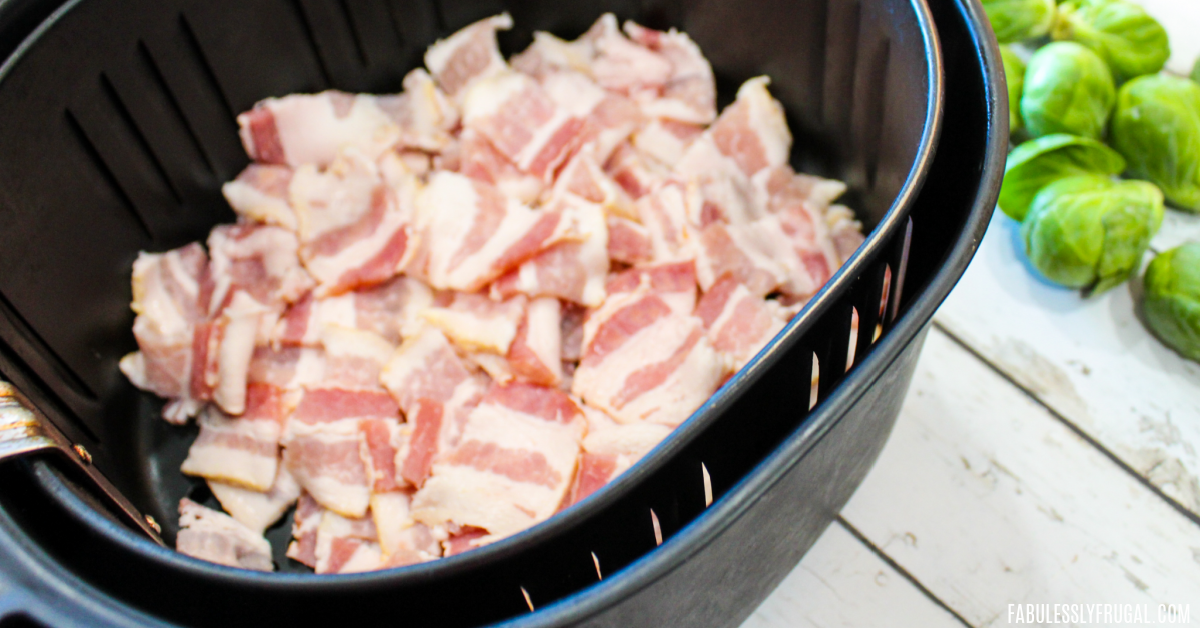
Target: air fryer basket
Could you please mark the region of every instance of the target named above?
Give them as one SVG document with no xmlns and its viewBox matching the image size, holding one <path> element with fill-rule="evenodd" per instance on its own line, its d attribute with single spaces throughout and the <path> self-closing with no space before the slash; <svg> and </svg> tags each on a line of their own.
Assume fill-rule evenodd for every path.
<svg viewBox="0 0 1200 628">
<path fill-rule="evenodd" d="M 876 231 L 862 251 L 773 346 L 635 470 L 566 514 L 520 535 L 466 555 L 396 571 L 352 576 L 260 575 L 204 564 L 152 546 L 90 508 L 48 463 L 12 463 L 0 469 L 0 616 L 31 616 L 51 625 L 105 625 L 251 623 L 377 617 L 450 627 L 508 621 L 513 625 L 736 625 L 806 552 L 870 467 L 896 418 L 930 315 L 968 263 L 994 204 L 1002 164 L 1005 115 L 995 49 L 978 7 L 969 0 L 933 7 L 947 58 L 945 132 L 933 164 L 928 149 L 936 130 L 936 76 L 908 2 L 619 2 L 591 5 L 322 1 L 145 3 L 86 0 L 67 5 L 0 70 L 0 203 L 8 228 L 0 237 L 0 371 L 45 410 L 75 420 L 72 439 L 86 444 L 97 462 L 141 506 L 167 524 L 173 503 L 189 486 L 176 472 L 191 435 L 157 422 L 155 402 L 130 390 L 114 369 L 115 358 L 129 349 L 128 269 L 137 248 L 165 249 L 202 236 L 213 221 L 231 219 L 215 188 L 245 164 L 233 134 L 232 114 L 264 96 L 334 86 L 352 90 L 392 90 L 432 38 L 506 7 L 522 29 L 505 39 L 510 51 L 521 46 L 534 28 L 577 34 L 603 9 L 659 27 L 676 25 L 690 32 L 713 60 L 725 95 L 743 78 L 765 72 L 792 115 L 798 168 L 848 179 L 858 192 L 852 202 Z M 843 375 L 852 307 L 863 330 L 885 327 L 879 341 L 860 333 L 853 367 Z M 807 385 L 814 352 L 820 360 L 820 403 L 809 413 Z M 885 317 L 878 317 L 884 275 L 893 272 Z M 704 475 L 711 478 L 713 505 L 705 509 Z M 659 522 L 663 543 L 658 549 L 651 518 Z M 924 166 L 929 180 L 916 197 Z"/>
</svg>

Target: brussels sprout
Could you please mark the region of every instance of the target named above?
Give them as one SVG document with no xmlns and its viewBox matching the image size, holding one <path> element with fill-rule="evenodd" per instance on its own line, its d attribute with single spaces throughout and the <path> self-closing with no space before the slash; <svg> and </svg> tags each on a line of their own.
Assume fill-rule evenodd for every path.
<svg viewBox="0 0 1200 628">
<path fill-rule="evenodd" d="M 1057 8 L 1055 0 L 983 0 L 983 6 L 999 42 L 1003 43 L 1014 42 L 1047 35 L 1054 24 Z"/>
<path fill-rule="evenodd" d="M 1153 235 L 1161 224 L 1164 210 L 1162 194 L 1154 185 L 1139 181 L 1123 181 L 1087 173 L 1060 179 L 1043 188 L 1035 197 L 1029 212 L 1022 224 L 1021 233 L 1030 262 L 1048 279 L 1064 286 L 1083 289 L 1086 294 L 1103 292 L 1125 281 L 1138 265 Z"/>
<path fill-rule="evenodd" d="M 1148 266 L 1144 279 L 1143 312 L 1147 325 L 1163 342 L 1188 358 L 1200 361 L 1200 243 L 1193 242 L 1181 246 L 1157 256 Z"/>
<path fill-rule="evenodd" d="M 1022 92 L 1026 65 L 1008 45 L 1001 45 L 1000 50 L 1008 91 L 1010 134 L 1020 129 L 1022 123 L 1019 111 L 1019 105 Z"/>
<path fill-rule="evenodd" d="M 1096 140 L 1065 134 L 1051 134 L 1022 143 L 1008 155 L 999 201 L 1000 209 L 1015 220 L 1023 220 L 1034 197 L 1040 189 L 1054 180 L 1078 174 L 1116 175 L 1125 170 L 1126 163 L 1120 154 Z"/>
<path fill-rule="evenodd" d="M 1111 143 L 1127 160 L 1132 174 L 1156 183 L 1172 204 L 1191 211 L 1200 211 L 1200 85 L 1187 79 L 1163 75 L 1152 75 L 1135 79 L 1121 87 L 1111 129 Z"/>
<path fill-rule="evenodd" d="M 1024 81 L 1020 112 L 1029 133 L 1035 137 L 1055 133 L 1067 133 L 1087 137 L 1098 138 L 1102 136 L 1115 98 L 1115 88 L 1111 74 L 1102 60 L 1090 50 L 1074 42 L 1056 42 L 1043 47 L 1030 58 Z"/>
<path fill-rule="evenodd" d="M 1163 27 L 1140 6 L 1123 0 L 1075 0 L 1059 6 L 1059 16 L 1052 33 L 1055 40 L 1069 39 L 1079 42 L 1096 52 L 1109 66 L 1116 80 L 1122 82 L 1141 75 L 1155 73 L 1162 69 L 1170 55 L 1168 36 Z"/>
</svg>

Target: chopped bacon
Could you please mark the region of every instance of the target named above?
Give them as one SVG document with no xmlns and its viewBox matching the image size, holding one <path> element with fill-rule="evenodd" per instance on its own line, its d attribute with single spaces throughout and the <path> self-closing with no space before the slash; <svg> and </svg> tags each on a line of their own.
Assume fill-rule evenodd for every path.
<svg viewBox="0 0 1200 628">
<path fill-rule="evenodd" d="M 458 146 L 458 160 L 457 171 L 468 177 L 495 186 L 501 193 L 528 204 L 536 202 L 545 187 L 544 181 L 540 178 L 523 172 L 507 157 L 495 148 L 490 140 L 475 130 L 468 128 L 463 130 Z"/>
<path fill-rule="evenodd" d="M 474 23 L 456 32 L 448 38 L 438 41 L 426 51 L 425 62 L 431 74 L 444 91 L 452 97 L 459 98 L 478 81 L 508 70 L 508 65 L 500 54 L 496 40 L 496 31 L 512 29 L 512 19 L 506 12 Z"/>
<path fill-rule="evenodd" d="M 607 216 L 608 238 L 607 254 L 612 260 L 633 265 L 649 262 L 653 259 L 653 246 L 650 233 L 645 227 L 638 223 L 618 216 Z"/>
<path fill-rule="evenodd" d="M 362 153 L 347 150 L 322 173 L 310 164 L 296 169 L 290 190 L 299 225 L 300 257 L 308 271 L 321 283 L 320 294 L 337 294 L 359 287 L 380 283 L 396 275 L 413 253 L 408 244 L 416 185 L 389 185 L 384 179 L 379 168 Z"/>
<path fill-rule="evenodd" d="M 247 375 L 249 385 L 257 383 L 268 384 L 284 390 L 293 391 L 306 386 L 316 385 L 324 379 L 324 353 L 317 349 L 294 347 L 273 348 L 269 346 L 257 346 L 252 356 Z"/>
<path fill-rule="evenodd" d="M 705 337 L 702 322 L 694 317 L 676 312 L 643 282 L 637 290 L 606 302 L 605 307 L 589 316 L 585 329 L 584 354 L 574 376 L 572 391 L 590 405 L 602 409 L 623 423 L 646 420 L 667 425 L 678 425 L 715 391 L 723 373 L 721 361 Z"/>
<path fill-rule="evenodd" d="M 249 220 L 282 227 L 295 232 L 297 227 L 295 215 L 289 203 L 288 191 L 292 176 L 291 168 L 280 165 L 268 165 L 252 163 L 232 181 L 225 183 L 222 187 L 222 193 L 231 207 L 239 216 Z"/>
<path fill-rule="evenodd" d="M 311 398 L 313 391 L 309 391 L 301 405 L 288 423 L 283 460 L 300 485 L 324 507 L 349 517 L 362 517 L 369 506 L 370 484 L 360 452 L 362 441 L 357 419 L 328 420 L 311 423 L 297 418 Z M 337 413 L 340 409 L 329 408 L 330 412 Z"/>
<path fill-rule="evenodd" d="M 756 295 L 764 295 L 782 287 L 788 292 L 803 293 L 812 284 L 800 266 L 799 261 L 777 216 L 771 215 L 752 223 L 733 225 L 718 221 L 707 226 L 701 233 L 699 239 L 700 253 L 697 257 L 697 276 L 702 289 L 709 290 L 719 277 L 729 273 Z"/>
<path fill-rule="evenodd" d="M 324 166 L 332 163 L 342 148 L 352 146 L 373 159 L 392 147 L 399 140 L 400 130 L 392 119 L 379 105 L 375 97 L 331 90 L 315 94 L 297 94 L 260 101 L 249 111 L 238 116 L 239 132 L 247 153 L 254 161 L 296 167 L 306 163 Z"/>
<path fill-rule="evenodd" d="M 655 119 L 635 133 L 632 139 L 633 146 L 644 155 L 648 155 L 667 167 L 675 167 L 693 141 L 703 133 L 703 126 L 663 119 Z"/>
<path fill-rule="evenodd" d="M 633 465 L 655 446 L 669 435 L 672 430 L 669 426 L 646 422 L 619 424 L 598 410 L 588 409 L 586 413 L 588 420 L 588 433 L 583 442 L 584 451 L 580 458 L 579 467 L 571 490 L 561 507 L 565 508 L 579 502 L 622 473 Z"/>
<path fill-rule="evenodd" d="M 351 573 L 381 569 L 383 563 L 382 551 L 377 542 L 378 536 L 373 520 L 368 517 L 347 517 L 328 510 L 322 513 L 317 529 L 314 555 L 315 559 L 314 572 L 320 574 Z"/>
<path fill-rule="evenodd" d="M 716 118 L 716 87 L 711 65 L 691 38 L 673 28 L 666 32 L 651 30 L 627 20 L 623 28 L 632 40 L 657 53 L 670 64 L 671 70 L 659 92 L 642 92 L 639 96 L 645 94 L 640 103 L 643 110 L 650 117 L 666 118 L 691 124 L 708 124 Z"/>
<path fill-rule="evenodd" d="M 536 31 L 533 35 L 533 41 L 524 51 L 513 56 L 509 61 L 512 69 L 542 80 L 549 75 L 568 70 L 583 73 L 590 71 L 590 65 L 594 52 L 591 41 L 585 38 L 570 42 L 561 39 L 548 32 Z M 589 80 L 589 86 L 596 85 Z"/>
<path fill-rule="evenodd" d="M 833 205 L 826 211 L 826 222 L 829 227 L 829 233 L 839 260 L 844 263 L 858 248 L 865 240 L 862 232 L 863 224 L 855 219 L 853 212 L 847 207 L 843 205 Z"/>
<path fill-rule="evenodd" d="M 784 327 L 786 321 L 778 311 L 772 309 L 767 301 L 749 291 L 731 275 L 727 275 L 714 284 L 697 305 L 696 314 L 703 321 L 713 348 L 729 360 L 728 372 L 733 373 L 742 367 Z"/>
<path fill-rule="evenodd" d="M 385 564 L 389 567 L 396 567 L 423 562 L 441 557 L 442 549 L 440 544 L 429 527 L 412 520 L 410 509 L 411 496 L 407 492 L 397 491 L 385 492 L 372 495 L 371 510 Z"/>
<path fill-rule="evenodd" d="M 120 363 L 121 370 L 137 387 L 174 400 L 164 408 L 163 417 L 169 422 L 181 424 L 201 410 L 202 400 L 191 396 L 196 344 L 197 326 L 205 320 L 212 288 L 207 255 L 198 243 L 160 254 L 140 253 L 133 266 L 132 290 L 133 300 L 131 307 L 137 315 L 132 329 L 140 350 L 124 357 Z"/>
<path fill-rule="evenodd" d="M 395 459 L 402 430 L 400 422 L 397 418 L 368 418 L 360 421 L 359 428 L 362 433 L 365 447 L 362 452 L 368 475 L 371 480 L 373 493 L 381 493 L 395 490 L 398 486 Z"/>
<path fill-rule="evenodd" d="M 561 306 L 557 299 L 544 297 L 532 300 L 526 311 L 525 317 L 509 350 L 507 362 L 515 375 L 525 381 L 550 387 L 556 387 L 562 381 L 561 346 Z"/>
<path fill-rule="evenodd" d="M 299 245 L 295 235 L 291 231 L 278 227 L 243 223 L 231 225 L 220 225 L 214 228 L 208 237 L 208 248 L 211 257 L 210 268 L 214 284 L 209 314 L 216 314 L 227 305 L 235 292 L 242 290 L 264 306 L 277 308 L 279 303 L 292 303 L 302 297 L 315 283 L 300 264 L 297 255 Z"/>
<path fill-rule="evenodd" d="M 415 334 L 422 322 L 419 314 L 433 303 L 433 295 L 429 287 L 418 280 L 400 275 L 382 284 L 332 297 L 315 298 L 311 293 L 288 309 L 275 331 L 274 338 L 285 345 L 319 346 L 322 340 L 322 329 L 330 325 L 373 332 L 389 342 L 396 343 L 403 337 Z"/>
<path fill-rule="evenodd" d="M 727 170 L 708 173 L 693 178 L 693 195 L 689 200 L 689 220 L 691 224 L 700 228 L 704 228 L 718 221 L 738 225 L 754 221 L 766 215 L 766 207 L 756 199 L 750 182 L 740 172 Z"/>
<path fill-rule="evenodd" d="M 514 199 L 507 198 L 490 186 L 455 173 L 438 172 L 432 178 L 420 197 L 418 217 L 423 253 L 419 268 L 434 288 L 474 292 L 544 249 L 570 235 L 572 221 L 564 220 L 562 212 L 535 212 Z"/>
<path fill-rule="evenodd" d="M 180 527 L 176 542 L 176 549 L 181 553 L 207 561 L 229 566 L 260 571 L 274 571 L 274 566 L 271 557 L 271 548 L 266 539 L 227 515 L 207 508 L 184 497 L 179 503 Z"/>
<path fill-rule="evenodd" d="M 458 445 L 434 462 L 432 474 L 415 496 L 412 505 L 414 519 L 431 526 L 451 522 L 458 525 L 482 528 L 490 533 L 480 543 L 512 534 L 553 514 L 569 488 L 579 453 L 579 443 L 586 430 L 584 417 L 576 404 L 561 391 L 528 384 L 494 386 L 470 415 Z"/>
<path fill-rule="evenodd" d="M 408 73 L 403 80 L 404 93 L 398 95 L 376 97 L 376 105 L 385 112 L 401 130 L 397 146 L 431 152 L 440 152 L 453 140 L 451 133 L 459 122 L 458 111 L 424 69 L 418 68 Z"/>
<path fill-rule="evenodd" d="M 275 480 L 270 489 L 265 492 L 255 491 L 226 483 L 209 480 L 208 486 L 223 508 L 235 519 L 250 529 L 261 533 L 281 518 L 290 506 L 299 498 L 301 491 L 300 487 L 285 466 L 280 466 Z"/>
<path fill-rule="evenodd" d="M 561 317 L 561 357 L 564 362 L 575 362 L 581 359 L 584 333 L 584 323 L 586 311 L 583 307 L 564 302 Z"/>
<path fill-rule="evenodd" d="M 576 147 L 584 121 L 559 107 L 534 79 L 519 73 L 504 73 L 491 77 L 476 84 L 468 94 L 463 107 L 463 123 L 465 128 L 473 129 L 489 139 L 498 151 L 509 159 L 521 170 L 547 181 L 552 180 L 554 173 Z"/>
<path fill-rule="evenodd" d="M 634 293 L 643 287 L 662 298 L 672 312 L 684 314 L 690 314 L 695 307 L 697 276 L 694 264 L 689 261 L 632 268 L 612 275 L 607 282 L 606 289 L 609 294 Z M 594 322 L 603 318 L 602 312 L 612 304 L 606 303 L 606 307 L 597 312 L 591 319 Z M 590 332 L 584 337 L 591 338 Z"/>
<path fill-rule="evenodd" d="M 426 321 L 438 328 L 455 344 L 467 351 L 482 351 L 502 355 L 507 354 L 523 317 L 527 299 L 522 296 L 516 296 L 503 301 L 495 301 L 482 294 L 456 293 L 450 303 L 443 307 L 428 308 L 422 314 Z"/>
<path fill-rule="evenodd" d="M 322 330 L 321 338 L 325 353 L 325 377 L 322 382 L 323 387 L 359 391 L 370 391 L 379 399 L 386 397 L 379 380 L 381 371 L 392 356 L 395 346 L 375 333 L 328 324 Z"/>
<path fill-rule="evenodd" d="M 196 357 L 195 364 L 205 364 L 203 391 L 211 391 L 211 399 L 227 413 L 236 415 L 241 414 L 246 407 L 247 388 L 249 367 L 259 337 L 263 335 L 263 318 L 273 319 L 273 312 L 245 292 L 238 290 L 209 330 L 218 332 L 209 336 L 207 346 L 204 350 L 204 361 Z M 200 398 L 209 398 L 196 390 L 192 393 Z"/>
<path fill-rule="evenodd" d="M 772 211 L 779 211 L 784 208 L 807 202 L 822 210 L 827 208 L 846 191 L 846 183 L 813 175 L 794 172 L 787 163 L 758 172 L 753 179 L 758 204 L 768 207 Z"/>
<path fill-rule="evenodd" d="M 668 59 L 644 46 L 629 39 L 619 30 L 615 16 L 605 13 L 588 34 L 594 38 L 596 57 L 592 64 L 592 73 L 599 84 L 607 89 L 631 95 L 640 91 L 652 90 L 657 91 L 667 84 L 673 73 L 673 67 Z"/>
<path fill-rule="evenodd" d="M 696 256 L 694 238 L 688 223 L 688 214 L 687 191 L 682 183 L 672 180 L 664 180 L 657 184 L 638 200 L 637 205 L 640 221 L 649 231 L 655 261 L 662 262 L 691 259 Z"/>
<path fill-rule="evenodd" d="M 782 165 L 788 161 L 792 139 L 781 106 L 767 91 L 768 77 L 758 77 L 747 81 L 739 88 L 736 101 L 725 109 L 715 123 L 690 147 L 676 167 L 678 173 L 690 176 L 723 169 L 722 158 L 732 161 L 745 176 L 752 177 L 761 170 Z"/>
<path fill-rule="evenodd" d="M 284 420 L 288 411 L 281 390 L 265 384 L 255 384 L 248 387 L 245 413 L 240 417 L 231 417 L 211 407 L 199 418 L 200 434 L 192 445 L 181 469 L 185 473 L 261 491 L 268 491 L 275 481 L 278 467 L 278 449 Z"/>
<path fill-rule="evenodd" d="M 293 514 L 292 536 L 294 540 L 290 543 L 286 555 L 290 558 L 310 567 L 316 567 L 316 553 L 317 531 L 325 509 L 309 494 L 302 492 Z"/>
<path fill-rule="evenodd" d="M 621 188 L 633 199 L 639 199 L 647 194 L 666 173 L 661 166 L 652 160 L 648 159 L 636 148 L 627 141 L 618 145 L 606 163 L 604 169 Z"/>
<path fill-rule="evenodd" d="M 444 556 L 451 556 L 460 554 L 483 544 L 489 535 L 487 530 L 472 526 L 461 526 L 457 532 L 450 535 L 442 544 L 444 551 Z"/>
<path fill-rule="evenodd" d="M 482 376 L 470 370 L 440 331 L 434 328 L 428 328 L 419 335 L 405 342 L 385 367 L 381 380 L 403 410 L 413 430 L 408 442 L 398 451 L 396 465 L 401 476 L 412 485 L 419 487 L 424 483 L 436 454 L 454 445 L 470 412 L 479 402 L 487 386 L 479 380 Z"/>
<path fill-rule="evenodd" d="M 605 299 L 604 282 L 609 269 L 607 221 L 600 207 L 581 200 L 578 205 L 564 210 L 576 226 L 581 241 L 563 242 L 543 251 L 493 283 L 491 293 L 493 297 L 506 297 L 516 294 L 535 296 L 552 296 L 589 306 L 599 305 Z"/>
<path fill-rule="evenodd" d="M 597 205 L 608 214 L 621 216 L 632 219 L 637 217 L 636 210 L 627 193 L 603 170 L 594 144 L 589 143 L 578 152 L 563 169 L 555 183 L 547 203 L 548 207 L 563 207 L 580 206 L 586 203 Z"/>
</svg>

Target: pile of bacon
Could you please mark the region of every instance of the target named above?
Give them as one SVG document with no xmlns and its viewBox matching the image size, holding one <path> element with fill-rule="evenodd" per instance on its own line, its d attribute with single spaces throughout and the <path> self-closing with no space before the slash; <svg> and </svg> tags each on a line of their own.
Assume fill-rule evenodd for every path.
<svg viewBox="0 0 1200 628">
<path fill-rule="evenodd" d="M 474 23 L 431 47 L 398 96 L 331 92 L 266 99 L 237 118 L 252 164 L 223 190 L 239 221 L 214 228 L 206 244 L 138 256 L 133 273 L 136 351 L 120 362 L 135 385 L 169 399 L 162 416 L 179 425 L 196 416 L 200 428 L 181 472 L 204 479 L 227 515 L 186 499 L 180 505 L 179 552 L 228 565 L 269 571 L 274 565 L 263 533 L 295 505 L 290 557 L 324 574 L 380 569 L 450 556 L 521 531 L 576 503 L 631 466 L 680 424 L 770 340 L 862 242 L 861 227 L 847 208 L 830 203 L 844 191 L 843 183 L 794 173 L 788 164 L 791 140 L 781 105 L 768 94 L 766 77 L 748 80 L 718 118 L 712 68 L 685 33 L 655 31 L 605 15 L 580 39 L 568 42 L 539 31 L 530 47 L 507 62 L 497 48 L 496 31 L 512 27 L 508 14 Z"/>
</svg>

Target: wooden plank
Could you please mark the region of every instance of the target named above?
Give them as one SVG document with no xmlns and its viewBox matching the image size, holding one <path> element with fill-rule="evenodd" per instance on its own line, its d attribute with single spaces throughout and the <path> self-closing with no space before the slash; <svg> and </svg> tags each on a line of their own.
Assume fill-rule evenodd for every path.
<svg viewBox="0 0 1200 628">
<path fill-rule="evenodd" d="M 845 520 L 974 627 L 1008 623 L 1008 604 L 1152 604 L 1192 604 L 1191 622 L 1200 624 L 1200 527 L 1050 414 L 1043 407 L 935 328 L 929 335 L 915 379 L 895 429 L 876 466 L 841 514 Z"/>
<path fill-rule="evenodd" d="M 997 212 L 972 265 L 934 320 L 1186 508 L 1200 514 L 1200 421 L 1200 365 L 1180 357 L 1149 334 L 1136 316 L 1135 301 L 1136 282 L 1089 299 L 1044 281 L 1028 266 L 1018 238 L 1018 224 Z"/>
<path fill-rule="evenodd" d="M 897 618 L 904 618 L 904 624 L 926 628 L 962 628 L 962 624 L 854 537 L 836 521 L 825 532 L 796 568 L 742 626 L 742 628 L 892 628 L 897 625 Z"/>
</svg>

